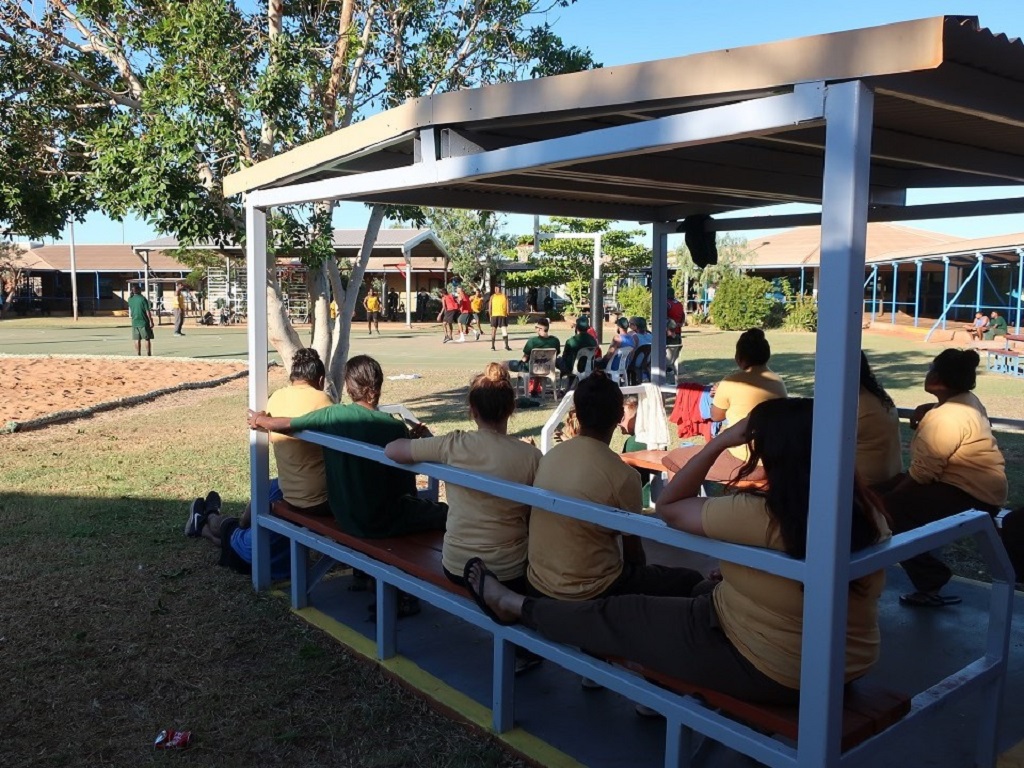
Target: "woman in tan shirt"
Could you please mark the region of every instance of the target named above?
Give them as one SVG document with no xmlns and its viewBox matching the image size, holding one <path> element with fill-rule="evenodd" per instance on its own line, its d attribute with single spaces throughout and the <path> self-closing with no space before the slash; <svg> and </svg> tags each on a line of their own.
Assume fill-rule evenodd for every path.
<svg viewBox="0 0 1024 768">
<path fill-rule="evenodd" d="M 979 509 L 995 515 L 1006 501 L 1008 488 L 1004 458 L 993 435 L 985 408 L 973 393 L 980 356 L 973 350 L 946 349 L 934 359 L 925 378 L 924 389 L 938 399 L 936 403 L 919 406 L 911 420 L 911 427 L 917 430 L 910 447 L 910 469 L 879 488 L 892 519 L 894 532 L 901 533 L 966 510 Z M 938 607 L 960 603 L 961 597 L 939 593 L 952 576 L 950 569 L 930 553 L 924 553 L 901 563 L 917 591 L 901 596 L 900 603 L 917 607 Z"/>
<path fill-rule="evenodd" d="M 747 416 L 756 405 L 772 399 L 788 397 L 784 381 L 768 367 L 771 349 L 763 331 L 758 328 L 750 328 L 742 334 L 736 342 L 735 360 L 738 370 L 726 376 L 713 390 L 712 421 L 734 425 Z M 748 459 L 748 449 L 744 443 L 723 451 L 705 479 L 714 482 L 726 482 L 733 479 Z M 671 472 L 676 472 L 701 450 L 702 446 L 684 446 L 671 451 L 663 460 L 664 466 Z M 760 481 L 765 477 L 761 467 L 755 467 L 749 474 L 749 480 Z"/>
<path fill-rule="evenodd" d="M 883 483 L 900 474 L 903 470 L 898 412 L 892 399 L 877 380 L 866 356 L 862 350 L 861 354 L 856 456 L 855 466 L 861 480 L 870 487 Z"/>
<path fill-rule="evenodd" d="M 690 597 L 615 596 L 594 600 L 573 601 L 529 598 L 503 587 L 480 560 L 471 560 L 467 567 L 468 586 L 487 614 L 501 623 L 521 622 L 548 638 L 580 647 L 593 654 L 628 658 L 660 672 L 749 701 L 791 705 L 799 700 L 803 606 L 802 584 L 738 564 L 721 562 L 722 581 L 697 585 Z M 782 551 L 796 558 L 805 557 L 809 503 L 812 401 L 808 399 L 775 399 L 756 406 L 748 417 L 716 436 L 680 470 L 658 498 L 657 513 L 670 527 L 719 540 Z M 844 678 L 848 681 L 863 675 L 877 659 L 879 651 L 877 604 L 884 582 L 884 572 L 878 571 L 850 583 Z M 742 493 L 714 498 L 698 497 L 701 484 L 722 452 L 742 444 L 751 450 L 740 477 L 762 464 L 769 480 L 765 493 Z M 855 487 L 850 551 L 857 551 L 889 536 L 887 521 L 859 482 Z"/>
</svg>

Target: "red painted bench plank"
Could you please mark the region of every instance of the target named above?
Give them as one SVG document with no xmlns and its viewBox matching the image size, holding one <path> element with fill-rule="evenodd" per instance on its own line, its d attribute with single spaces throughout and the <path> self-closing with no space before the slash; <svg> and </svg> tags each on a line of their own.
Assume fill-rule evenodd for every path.
<svg viewBox="0 0 1024 768">
<path fill-rule="evenodd" d="M 307 515 L 283 501 L 278 501 L 271 504 L 272 513 L 276 516 L 294 523 L 386 564 L 396 567 L 414 576 L 459 596 L 468 596 L 468 591 L 452 582 L 444 575 L 441 563 L 441 552 L 444 535 L 443 531 L 429 531 L 391 538 L 369 539 L 356 537 L 342 532 L 333 518 Z"/>
<path fill-rule="evenodd" d="M 796 741 L 798 734 L 798 708 L 756 704 L 742 700 L 665 675 L 628 660 L 615 658 L 610 660 L 670 690 L 680 693 L 700 697 L 707 705 L 751 726 Z M 856 681 L 848 686 L 844 699 L 842 749 L 846 751 L 892 725 L 909 713 L 911 704 L 910 696 L 863 681 Z"/>
</svg>

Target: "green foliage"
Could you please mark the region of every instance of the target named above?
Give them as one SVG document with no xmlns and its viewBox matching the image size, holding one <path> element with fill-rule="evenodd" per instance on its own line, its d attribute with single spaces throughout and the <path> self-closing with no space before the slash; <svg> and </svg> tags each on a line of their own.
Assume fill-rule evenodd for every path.
<svg viewBox="0 0 1024 768">
<path fill-rule="evenodd" d="M 464 280 L 477 284 L 487 271 L 493 273 L 499 269 L 505 251 L 514 246 L 514 238 L 501 232 L 504 224 L 504 217 L 489 211 L 474 211 L 454 209 L 426 208 L 424 212 L 427 223 L 444 245 L 451 258 L 450 271 Z"/>
<path fill-rule="evenodd" d="M 787 311 L 782 326 L 787 330 L 816 332 L 818 323 L 818 306 L 814 297 L 806 294 L 796 295 L 787 306 Z"/>
<path fill-rule="evenodd" d="M 670 262 L 676 270 L 671 283 L 681 301 L 686 295 L 687 281 L 691 287 L 702 289 L 719 283 L 729 277 L 739 275 L 743 265 L 749 261 L 752 252 L 748 247 L 747 241 L 739 237 L 730 235 L 721 235 L 716 239 L 719 256 L 718 263 L 701 268 L 695 265 L 685 245 L 681 245 L 677 250 L 670 252 Z"/>
<path fill-rule="evenodd" d="M 444 0 L 356 2 L 351 24 L 338 35 L 342 3 L 241 3 L 236 0 L 82 0 L 59 4 L 7 3 L 0 15 L 0 139 L 0 222 L 25 235 L 56 234 L 69 217 L 80 218 L 95 207 L 118 219 L 133 213 L 187 244 L 243 239 L 240 200 L 222 198 L 224 176 L 349 124 L 354 120 L 417 96 L 597 66 L 586 50 L 567 45 L 545 24 L 530 26 L 548 7 L 538 0 L 498 0 L 455 7 Z M 315 243 L 307 243 L 309 264 L 323 260 Z M 413 209 L 388 212 L 406 219 L 420 215 Z M 320 231 L 313 226 L 309 240 L 317 240 Z"/>
<path fill-rule="evenodd" d="M 569 314 L 577 315 L 581 312 L 580 307 L 589 303 L 590 280 L 575 278 L 565 283 L 568 299 L 568 304 L 565 311 Z"/>
<path fill-rule="evenodd" d="M 539 260 L 531 260 L 531 264 L 538 264 L 534 269 L 518 271 L 510 271 L 502 273 L 504 284 L 507 288 L 534 287 L 545 287 L 561 285 L 572 279 L 572 272 L 564 265 L 557 263 L 545 263 Z"/>
<path fill-rule="evenodd" d="M 712 322 L 721 330 L 743 330 L 754 327 L 762 328 L 770 325 L 773 306 L 777 304 L 769 295 L 772 289 L 771 283 L 763 278 L 743 275 L 730 275 L 718 283 L 714 300 L 710 308 Z"/>
<path fill-rule="evenodd" d="M 650 290 L 640 284 L 635 284 L 619 289 L 617 296 L 618 303 L 622 314 L 629 317 L 642 317 L 650 321 L 652 317 L 652 294 Z"/>
</svg>

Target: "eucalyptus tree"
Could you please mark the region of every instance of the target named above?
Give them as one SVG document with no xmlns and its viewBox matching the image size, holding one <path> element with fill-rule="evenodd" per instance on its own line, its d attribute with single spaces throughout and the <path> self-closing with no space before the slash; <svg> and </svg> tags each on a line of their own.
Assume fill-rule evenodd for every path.
<svg viewBox="0 0 1024 768">
<path fill-rule="evenodd" d="M 416 96 L 595 67 L 588 50 L 565 44 L 546 21 L 548 13 L 575 0 L 162 0 L 0 0 L 0 152 L 0 224 L 25 235 L 56 234 L 67 219 L 98 209 L 117 219 L 134 214 L 188 245 L 243 242 L 244 227 L 240 201 L 222 196 L 224 176 Z M 351 316 L 369 253 L 387 211 L 371 207 L 361 255 L 352 265 L 339 265 L 330 244 L 333 202 L 273 212 L 271 246 L 301 256 L 308 269 L 314 345 L 327 362 L 335 386 L 347 355 Z M 286 361 L 302 343 L 288 316 L 272 269 L 268 285 L 271 342 Z M 328 318 L 328 284 L 341 309 L 333 326 Z"/>
</svg>

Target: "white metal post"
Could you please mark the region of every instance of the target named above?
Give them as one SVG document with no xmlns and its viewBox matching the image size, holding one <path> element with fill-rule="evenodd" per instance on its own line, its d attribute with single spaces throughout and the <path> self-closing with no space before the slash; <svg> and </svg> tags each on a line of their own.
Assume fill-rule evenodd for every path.
<svg viewBox="0 0 1024 768">
<path fill-rule="evenodd" d="M 651 358 L 651 381 L 659 387 L 664 384 L 667 365 L 666 351 L 667 295 L 667 238 L 669 231 L 674 231 L 674 225 L 656 222 L 653 226 L 652 251 L 652 306 L 651 329 L 653 336 Z"/>
<path fill-rule="evenodd" d="M 412 271 L 411 256 L 408 250 L 403 249 L 403 253 L 406 267 L 405 276 L 405 310 L 407 328 L 412 328 Z"/>
<path fill-rule="evenodd" d="M 248 311 L 247 327 L 249 378 L 249 408 L 256 411 L 265 410 L 268 394 L 268 370 L 267 279 L 267 212 L 247 203 L 246 208 L 247 291 Z M 269 513 L 269 439 L 266 432 L 250 431 L 250 490 L 253 543 L 252 579 L 255 590 L 266 589 L 270 583 L 270 561 L 269 532 L 260 528 L 259 519 Z"/>
<path fill-rule="evenodd" d="M 599 345 L 603 343 L 603 308 L 603 285 L 601 269 L 601 234 L 597 233 L 594 237 L 593 270 L 593 279 L 591 289 L 591 324 L 597 335 L 597 340 Z"/>
<path fill-rule="evenodd" d="M 77 322 L 79 318 L 79 308 L 77 278 L 76 251 L 75 245 L 74 222 L 73 218 L 69 220 L 70 246 L 70 271 L 72 294 L 72 312 L 74 321 Z"/>
<path fill-rule="evenodd" d="M 808 530 L 804 598 L 798 764 L 807 768 L 839 765 L 848 597 L 849 544 L 859 376 L 861 283 L 864 274 L 873 100 L 873 93 L 858 80 L 828 87 L 826 102 L 826 146 L 822 200 L 821 259 L 821 291 L 826 300 L 819 303 L 820 318 L 816 344 L 815 398 Z"/>
</svg>

